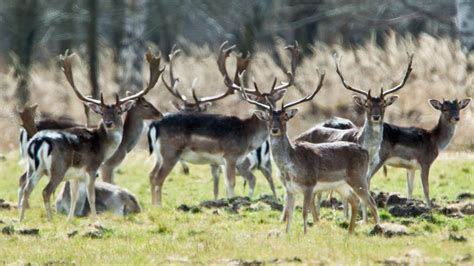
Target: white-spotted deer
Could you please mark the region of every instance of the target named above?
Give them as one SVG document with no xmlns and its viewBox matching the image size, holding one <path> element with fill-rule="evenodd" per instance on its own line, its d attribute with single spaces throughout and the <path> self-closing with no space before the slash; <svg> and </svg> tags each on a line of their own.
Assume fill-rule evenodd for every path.
<svg viewBox="0 0 474 266">
<path fill-rule="evenodd" d="M 175 78 L 173 71 L 173 60 L 179 52 L 174 46 L 169 56 L 170 67 L 169 65 L 170 85 L 164 80 L 164 74 L 162 77 L 164 85 L 167 89 L 178 101 L 172 101 L 173 106 L 180 112 L 204 112 L 216 101 L 224 98 L 234 92 L 230 87 L 227 92 L 215 96 L 207 97 L 197 97 L 194 89 L 195 81 L 191 88 L 193 101 L 188 100 L 186 96 L 182 95 L 177 87 L 180 78 Z M 273 196 L 276 198 L 276 192 L 272 177 L 271 159 L 269 149 L 269 143 L 268 140 L 255 150 L 249 153 L 242 162 L 237 164 L 237 169 L 240 175 L 245 179 L 245 184 L 248 179 L 252 185 L 249 190 L 254 191 L 255 177 L 252 172 L 255 169 L 259 169 L 267 180 L 272 191 Z M 224 163 L 223 157 L 218 160 L 211 163 L 211 171 L 213 178 L 213 185 L 214 199 L 218 199 L 219 189 L 219 178 L 221 171 L 221 167 Z M 238 58 L 236 72 L 236 76 L 246 70 L 250 61 L 249 59 Z M 182 158 L 179 162 L 183 168 L 185 174 L 189 175 L 189 168 Z M 200 164 L 204 161 L 207 162 L 207 160 L 200 158 L 193 158 L 194 160 L 189 162 L 195 164 Z M 239 79 L 233 80 L 239 85 Z M 153 148 L 151 144 L 150 151 L 151 153 Z"/>
<path fill-rule="evenodd" d="M 211 163 L 220 160 L 224 160 L 227 198 L 234 196 L 236 166 L 244 160 L 248 153 L 262 145 L 268 136 L 266 123 L 260 120 L 254 115 L 244 120 L 234 116 L 199 113 L 171 113 L 165 115 L 161 121 L 152 123 L 149 130 L 149 140 L 153 148 L 156 159 L 156 163 L 150 175 L 152 205 L 162 205 L 162 189 L 164 181 L 176 163 L 181 159 L 188 161 L 195 161 L 199 158 L 200 163 Z M 233 81 L 227 73 L 225 63 L 233 47 L 225 49 L 225 42 L 220 48 L 218 62 L 219 69 L 224 78 L 225 85 L 233 91 L 246 91 L 255 101 L 264 102 L 268 99 L 275 102 L 282 98 L 287 88 L 293 85 L 296 66 L 297 47 L 293 46 L 286 47 L 292 52 L 293 57 L 291 71 L 287 73 L 289 81 L 276 86 L 276 78 L 269 93 L 261 93 L 255 84 L 255 90 L 242 88 L 238 80 L 242 73 L 237 73 Z M 253 188 L 255 180 L 249 180 L 249 186 Z M 253 192 L 250 188 L 249 193 Z"/>
<path fill-rule="evenodd" d="M 379 151 L 383 137 L 383 121 L 386 108 L 392 104 L 398 99 L 398 95 L 387 96 L 403 88 L 411 73 L 412 67 L 413 53 L 409 58 L 408 64 L 402 80 L 398 85 L 386 91 L 381 89 L 379 96 L 371 96 L 371 90 L 365 91 L 354 87 L 346 83 L 339 66 L 339 62 L 335 59 L 336 71 L 345 89 L 364 95 L 365 99 L 355 95 L 353 97 L 355 103 L 366 110 L 365 121 L 363 126 L 346 129 L 329 128 L 324 126 L 324 123 L 316 126 L 304 132 L 295 138 L 296 142 L 302 141 L 314 143 L 321 143 L 339 141 L 347 141 L 360 144 L 363 148 L 367 149 L 369 153 L 369 164 L 367 176 L 369 177 L 380 160 L 379 155 Z M 319 213 L 319 202 L 316 207 L 316 212 Z M 351 126 L 347 122 L 344 126 Z M 318 193 L 318 203 L 320 198 Z"/>
<path fill-rule="evenodd" d="M 416 170 L 421 170 L 421 178 L 425 200 L 429 208 L 432 208 L 429 192 L 429 174 L 431 166 L 438 156 L 440 151 L 444 150 L 447 147 L 454 136 L 457 122 L 460 120 L 460 111 L 468 106 L 471 100 L 470 97 L 462 100 L 446 100 L 440 101 L 433 99 L 429 100 L 432 107 L 440 111 L 440 116 L 438 122 L 432 129 L 428 130 L 417 127 L 402 127 L 386 123 L 384 123 L 383 140 L 379 155 L 381 160 L 374 170 L 374 174 L 384 164 L 395 167 L 403 168 L 407 169 L 407 182 L 408 198 L 412 199 L 414 176 Z"/>
<path fill-rule="evenodd" d="M 278 111 L 273 103 L 265 104 L 246 98 L 247 101 L 263 109 L 254 111 L 258 118 L 267 123 L 270 134 L 271 150 L 275 163 L 281 172 L 282 182 L 284 184 L 287 195 L 283 216 L 285 216 L 287 221 L 286 231 L 289 232 L 291 226 L 295 203 L 295 194 L 302 193 L 304 198 L 303 211 L 304 232 L 307 233 L 307 217 L 310 210 L 314 219 L 317 220 L 317 215 L 312 207 L 315 193 L 322 191 L 335 190 L 350 203 L 352 209 L 351 220 L 349 226 L 349 233 L 353 232 L 355 224 L 356 214 L 359 198 L 369 206 L 377 224 L 379 220 L 375 203 L 369 193 L 366 175 L 369 157 L 367 151 L 357 144 L 348 142 L 338 142 L 319 144 L 304 142 L 292 142 L 287 135 L 287 122 L 297 114 L 297 109 L 289 109 L 289 108 L 312 99 L 322 87 L 325 74 L 321 74 L 318 85 L 311 95 L 296 101 L 283 105 Z"/>
<path fill-rule="evenodd" d="M 71 206 L 68 218 L 69 222 L 73 219 L 74 209 L 76 205 L 78 184 L 80 180 L 86 180 L 87 186 L 87 196 L 91 210 L 92 220 L 96 220 L 96 215 L 94 185 L 97 172 L 102 163 L 113 155 L 122 140 L 123 125 L 121 114 L 129 110 L 136 99 L 143 96 L 155 86 L 162 71 L 159 57 L 154 57 L 152 53 L 148 52 L 146 57 L 152 71 L 148 86 L 140 92 L 122 99 L 117 96 L 114 104 L 105 104 L 101 94 L 101 100 L 86 97 L 76 88 L 73 78 L 71 62 L 71 56 L 61 56 L 62 69 L 70 85 L 78 98 L 85 103 L 95 112 L 99 114 L 102 118 L 97 128 L 89 129 L 82 127 L 78 127 L 62 130 L 46 130 L 36 133 L 29 142 L 27 147 L 28 159 L 28 171 L 26 184 L 22 189 L 20 205 L 20 223 L 23 219 L 25 211 L 25 202 L 41 177 L 46 174 L 50 177 L 49 182 L 43 191 L 43 197 L 48 220 L 51 221 L 52 215 L 50 204 L 50 198 L 59 184 L 63 181 L 65 176 L 71 177 Z"/>
</svg>

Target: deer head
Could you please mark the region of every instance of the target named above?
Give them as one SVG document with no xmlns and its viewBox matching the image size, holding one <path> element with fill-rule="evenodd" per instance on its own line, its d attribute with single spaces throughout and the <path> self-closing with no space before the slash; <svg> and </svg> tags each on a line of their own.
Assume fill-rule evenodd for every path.
<svg viewBox="0 0 474 266">
<path fill-rule="evenodd" d="M 73 55 L 67 55 L 67 50 L 65 55 L 61 55 L 60 58 L 61 68 L 74 92 L 79 99 L 84 103 L 93 111 L 101 116 L 102 118 L 101 124 L 105 127 L 106 131 L 121 129 L 123 126 L 121 115 L 131 109 L 135 102 L 137 100 L 147 94 L 155 85 L 164 69 L 165 68 L 160 68 L 160 63 L 161 59 L 160 56 L 155 57 L 150 50 L 146 54 L 146 58 L 150 66 L 150 79 L 147 87 L 140 91 L 121 99 L 116 93 L 115 98 L 115 103 L 111 104 L 105 104 L 102 93 L 99 100 L 84 96 L 77 88 L 74 82 L 72 71 L 71 59 Z"/>
<path fill-rule="evenodd" d="M 173 71 L 173 61 L 175 57 L 179 54 L 180 50 L 176 50 L 174 45 L 171 52 L 169 55 L 169 60 L 170 68 L 169 66 L 170 86 L 165 80 L 164 75 L 162 76 L 162 80 L 166 88 L 178 101 L 172 101 L 172 105 L 179 111 L 192 112 L 204 112 L 211 106 L 213 102 L 220 100 L 233 93 L 233 89 L 229 88 L 223 93 L 214 96 L 204 97 L 199 97 L 196 95 L 195 86 L 198 79 L 194 79 L 191 88 L 193 101 L 189 101 L 187 97 L 181 94 L 177 88 L 179 82 L 179 78 L 175 78 Z"/>
<path fill-rule="evenodd" d="M 287 130 L 286 124 L 290 119 L 294 117 L 298 110 L 299 109 L 289 109 L 301 103 L 312 100 L 317 93 L 319 92 L 323 85 L 325 74 L 321 73 L 318 84 L 314 91 L 309 95 L 296 101 L 285 104 L 282 102 L 280 110 L 278 110 L 273 102 L 267 98 L 267 103 L 265 104 L 249 98 L 247 93 L 243 90 L 244 99 L 248 102 L 260 107 L 263 110 L 258 110 L 254 111 L 255 114 L 260 120 L 267 121 L 268 125 L 268 129 L 271 136 L 281 136 L 286 134 Z"/>
<path fill-rule="evenodd" d="M 336 71 L 339 76 L 344 87 L 347 89 L 365 96 L 366 97 L 362 97 L 355 95 L 353 97 L 355 103 L 366 110 L 366 114 L 367 120 L 371 123 L 383 123 L 385 108 L 391 105 L 398 99 L 398 95 L 386 96 L 397 91 L 401 89 L 405 84 L 412 70 L 412 65 L 413 53 L 409 57 L 409 62 L 403 79 L 400 84 L 386 91 L 384 91 L 382 87 L 379 95 L 371 96 L 371 90 L 366 91 L 359 89 L 355 88 L 351 85 L 347 84 L 340 70 L 339 66 L 341 59 L 337 60 L 334 56 L 336 67 Z"/>
<path fill-rule="evenodd" d="M 443 101 L 441 102 L 437 100 L 433 99 L 430 99 L 429 101 L 433 108 L 437 109 L 437 110 L 441 111 L 441 118 L 449 123 L 454 123 L 454 124 L 460 121 L 460 111 L 465 108 L 470 104 L 471 98 L 467 98 L 459 101 L 457 99 L 453 100 L 452 101 L 443 99 Z"/>
<path fill-rule="evenodd" d="M 265 103 L 269 100 L 273 105 L 283 97 L 288 87 L 294 85 L 297 63 L 299 52 L 299 47 L 297 42 L 293 45 L 286 46 L 285 49 L 290 51 L 292 57 L 290 70 L 286 73 L 288 78 L 288 82 L 281 82 L 278 86 L 276 76 L 268 93 L 262 92 L 260 91 L 256 82 L 253 82 L 254 90 L 243 87 L 243 74 L 249 63 L 249 59 L 237 55 L 237 63 L 236 72 L 233 80 L 230 78 L 226 69 L 226 61 L 235 46 L 233 46 L 226 48 L 228 42 L 224 42 L 219 48 L 218 64 L 219 70 L 224 77 L 224 82 L 228 88 L 246 94 L 246 98 L 261 103 Z"/>
</svg>

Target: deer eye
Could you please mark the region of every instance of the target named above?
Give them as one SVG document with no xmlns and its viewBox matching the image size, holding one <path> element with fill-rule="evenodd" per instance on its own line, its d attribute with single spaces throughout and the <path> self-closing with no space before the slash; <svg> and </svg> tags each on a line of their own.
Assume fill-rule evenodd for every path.
<svg viewBox="0 0 474 266">
<path fill-rule="evenodd" d="M 149 108 L 149 104 L 144 104 L 144 108 Z"/>
</svg>

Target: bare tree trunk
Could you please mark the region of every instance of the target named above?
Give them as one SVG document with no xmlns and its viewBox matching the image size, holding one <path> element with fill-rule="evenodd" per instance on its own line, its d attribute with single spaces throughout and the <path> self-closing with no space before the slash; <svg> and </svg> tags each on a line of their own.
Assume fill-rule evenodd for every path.
<svg viewBox="0 0 474 266">
<path fill-rule="evenodd" d="M 14 26 L 15 28 L 14 44 L 13 49 L 18 58 L 15 68 L 15 75 L 18 79 L 16 94 L 19 106 L 23 106 L 29 99 L 29 92 L 28 85 L 30 78 L 30 70 L 34 44 L 38 29 L 39 5 L 37 0 L 18 0 L 15 7 L 15 12 L 16 22 Z"/>
<path fill-rule="evenodd" d="M 144 35 L 146 15 L 146 0 L 126 0 L 125 19 L 125 23 L 124 38 L 122 39 L 119 57 L 119 65 L 118 74 L 120 86 L 120 91 L 121 95 L 124 95 L 126 91 L 137 91 L 141 89 L 143 85 L 142 78 L 143 55 L 145 51 L 144 39 Z"/>
<path fill-rule="evenodd" d="M 466 54 L 474 49 L 474 1 L 470 0 L 457 0 L 457 20 L 459 32 L 460 39 L 463 50 Z"/>
<path fill-rule="evenodd" d="M 98 5 L 96 0 L 88 0 L 89 13 L 88 36 L 87 45 L 89 56 L 89 76 L 92 90 L 91 95 L 96 99 L 98 99 L 100 91 L 98 81 L 98 63 L 97 44 L 98 34 L 97 27 Z"/>
<path fill-rule="evenodd" d="M 64 14 L 65 16 L 61 25 L 61 34 L 62 36 L 59 42 L 59 53 L 64 53 L 65 50 L 70 49 L 71 49 L 73 44 L 74 28 L 73 24 L 74 24 L 73 18 L 74 18 L 73 10 L 74 0 L 65 0 L 66 4 L 65 3 Z"/>
</svg>

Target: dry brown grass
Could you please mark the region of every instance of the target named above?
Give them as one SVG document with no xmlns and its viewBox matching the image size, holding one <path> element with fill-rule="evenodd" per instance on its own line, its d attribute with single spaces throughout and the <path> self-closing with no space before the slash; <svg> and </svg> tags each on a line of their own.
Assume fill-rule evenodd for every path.
<svg viewBox="0 0 474 266">
<path fill-rule="evenodd" d="M 405 69 L 407 61 L 406 52 L 414 52 L 413 72 L 404 89 L 399 92 L 400 98 L 398 102 L 387 109 L 386 121 L 400 125 L 412 125 L 430 128 L 437 122 L 439 113 L 428 105 L 428 98 L 447 99 L 460 98 L 474 95 L 474 78 L 465 68 L 467 59 L 460 49 L 458 43 L 447 39 L 440 39 L 427 35 L 422 35 L 417 39 L 410 37 L 401 38 L 390 34 L 386 47 L 382 49 L 371 43 L 351 50 L 338 45 L 328 46 L 322 43 L 315 43 L 313 56 L 304 57 L 297 71 L 297 87 L 308 94 L 317 82 L 317 68 L 327 73 L 324 87 L 311 105 L 301 106 L 302 112 L 297 118 L 291 121 L 291 135 L 295 135 L 331 115 L 337 115 L 353 119 L 360 123 L 364 116 L 354 112 L 350 92 L 344 90 L 335 72 L 333 57 L 334 52 L 343 57 L 342 62 L 342 70 L 347 80 L 356 87 L 378 91 L 381 86 L 387 88 L 399 83 Z M 40 110 L 58 114 L 66 113 L 83 122 L 82 105 L 76 100 L 63 77 L 55 58 L 47 65 L 33 65 L 31 86 L 32 101 L 39 104 Z M 189 94 L 188 88 L 194 78 L 198 77 L 197 88 L 199 95 L 209 95 L 225 89 L 215 62 L 215 52 L 205 48 L 193 48 L 193 56 L 180 55 L 176 60 L 175 71 L 180 78 L 180 88 L 183 93 Z M 0 125 L 3 130 L 0 145 L 3 149 L 11 149 L 17 146 L 18 127 L 15 123 L 14 113 L 15 105 L 14 96 L 15 80 L 11 70 L 6 73 L 0 73 L 0 108 Z M 274 76 L 284 81 L 285 75 L 275 64 L 266 51 L 259 50 L 253 57 L 251 68 L 248 74 L 255 78 L 261 89 L 269 89 Z M 464 111 L 451 149 L 459 150 L 474 149 L 474 140 L 472 136 L 474 128 L 473 104 Z M 110 51 L 106 50 L 102 53 L 100 69 L 100 84 L 108 99 L 112 99 L 111 95 L 119 89 L 113 81 L 112 57 Z M 211 112 L 245 117 L 249 115 L 253 107 L 240 101 L 237 96 L 231 96 L 215 105 Z M 163 111 L 174 111 L 169 102 L 172 98 L 164 88 L 161 82 L 147 97 Z M 86 92 L 88 87 L 86 64 L 78 58 L 75 63 L 74 70 L 77 85 Z M 301 97 L 301 92 L 291 87 L 285 98 L 289 100 Z M 228 65 L 231 71 L 233 62 L 232 58 Z M 149 74 L 145 72 L 144 77 Z"/>
</svg>

